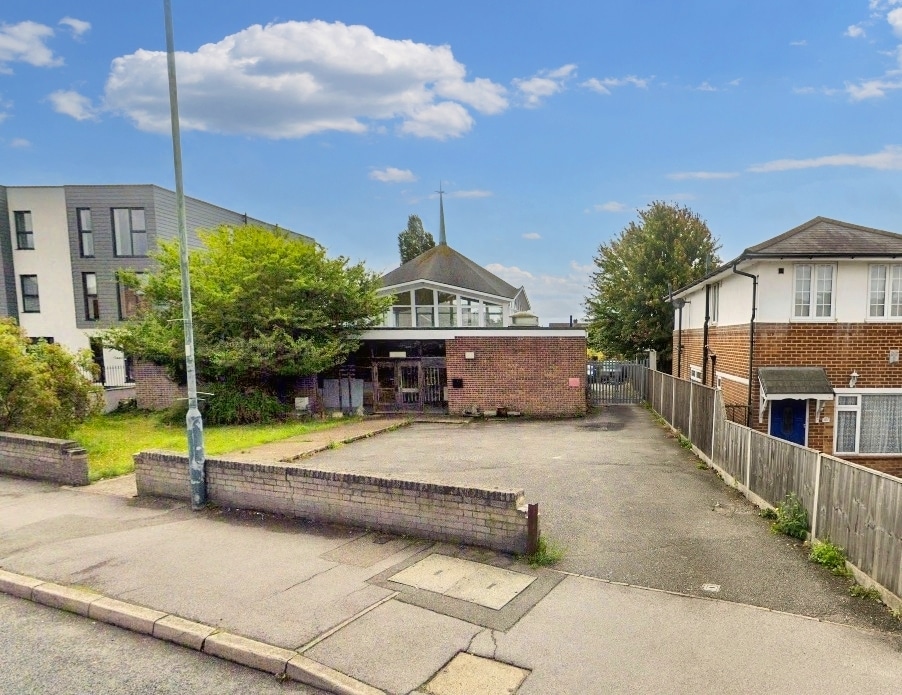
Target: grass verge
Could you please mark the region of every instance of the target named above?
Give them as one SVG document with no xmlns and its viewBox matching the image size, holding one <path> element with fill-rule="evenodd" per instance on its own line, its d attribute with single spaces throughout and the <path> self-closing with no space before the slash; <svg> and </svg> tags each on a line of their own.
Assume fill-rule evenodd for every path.
<svg viewBox="0 0 902 695">
<path fill-rule="evenodd" d="M 182 451 L 187 447 L 185 427 L 163 424 L 152 414 L 139 413 L 113 413 L 93 418 L 79 427 L 71 436 L 88 451 L 89 465 L 89 477 L 91 482 L 130 473 L 134 468 L 132 456 L 139 451 L 150 449 Z M 204 427 L 204 442 L 206 455 L 213 456 L 334 427 L 356 421 L 356 417 L 318 422 L 291 422 L 254 425 Z"/>
</svg>

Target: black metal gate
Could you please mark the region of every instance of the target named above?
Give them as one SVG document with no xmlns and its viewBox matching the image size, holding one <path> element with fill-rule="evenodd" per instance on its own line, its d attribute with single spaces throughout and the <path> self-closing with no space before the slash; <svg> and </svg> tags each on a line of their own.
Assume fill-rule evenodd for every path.
<svg viewBox="0 0 902 695">
<path fill-rule="evenodd" d="M 647 379 L 648 369 L 645 365 L 622 361 L 608 360 L 596 361 L 587 362 L 587 401 L 590 406 L 596 406 L 614 404 L 638 404 L 647 399 Z"/>
</svg>

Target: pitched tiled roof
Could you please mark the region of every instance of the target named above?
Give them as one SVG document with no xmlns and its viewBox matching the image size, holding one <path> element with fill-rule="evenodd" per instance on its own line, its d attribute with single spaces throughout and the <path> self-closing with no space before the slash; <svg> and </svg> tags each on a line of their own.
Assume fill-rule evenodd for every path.
<svg viewBox="0 0 902 695">
<path fill-rule="evenodd" d="M 902 255 L 902 235 L 822 217 L 817 217 L 780 235 L 748 248 L 743 252 L 742 257 L 784 256 L 865 256 Z"/>
<path fill-rule="evenodd" d="M 517 295 L 518 289 L 503 280 L 464 256 L 447 245 L 439 244 L 381 277 L 383 287 L 390 287 L 421 280 L 429 281 L 511 299 Z"/>
</svg>

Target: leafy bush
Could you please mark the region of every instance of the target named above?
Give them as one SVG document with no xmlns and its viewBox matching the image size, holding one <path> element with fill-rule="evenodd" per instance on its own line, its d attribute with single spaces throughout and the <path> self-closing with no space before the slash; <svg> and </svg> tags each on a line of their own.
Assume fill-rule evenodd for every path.
<svg viewBox="0 0 902 695">
<path fill-rule="evenodd" d="M 849 576 L 849 572 L 846 567 L 845 563 L 846 557 L 843 548 L 839 547 L 828 540 L 822 541 L 815 541 L 812 546 L 809 556 L 809 560 L 827 567 L 834 574 L 841 576 Z"/>
<path fill-rule="evenodd" d="M 94 365 L 88 350 L 74 355 L 61 346 L 43 341 L 32 343 L 13 319 L 0 319 L 0 430 L 50 437 L 67 437 L 78 424 L 102 410 L 103 400 L 102 388 L 93 383 Z"/>
<path fill-rule="evenodd" d="M 784 534 L 788 536 L 804 540 L 808 530 L 808 513 L 795 493 L 789 493 L 776 508 L 777 519 L 772 525 L 772 532 Z"/>
<path fill-rule="evenodd" d="M 202 411 L 206 423 L 212 425 L 267 423 L 284 419 L 289 409 L 274 395 L 264 391 L 244 389 L 234 384 L 226 382 L 213 387 L 213 395 L 206 400 Z"/>
</svg>

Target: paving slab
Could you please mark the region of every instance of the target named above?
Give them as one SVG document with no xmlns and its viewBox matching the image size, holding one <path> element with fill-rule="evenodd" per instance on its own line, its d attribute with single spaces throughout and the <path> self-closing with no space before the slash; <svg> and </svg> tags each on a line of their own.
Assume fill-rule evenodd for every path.
<svg viewBox="0 0 902 695">
<path fill-rule="evenodd" d="M 511 695 L 515 693 L 528 675 L 529 671 L 507 664 L 466 653 L 459 653 L 416 693 L 427 695 L 472 695 L 476 693 L 483 695 Z"/>
<path fill-rule="evenodd" d="M 389 578 L 392 581 L 499 610 L 535 581 L 535 577 L 458 558 L 437 554 L 432 554 Z"/>
</svg>

